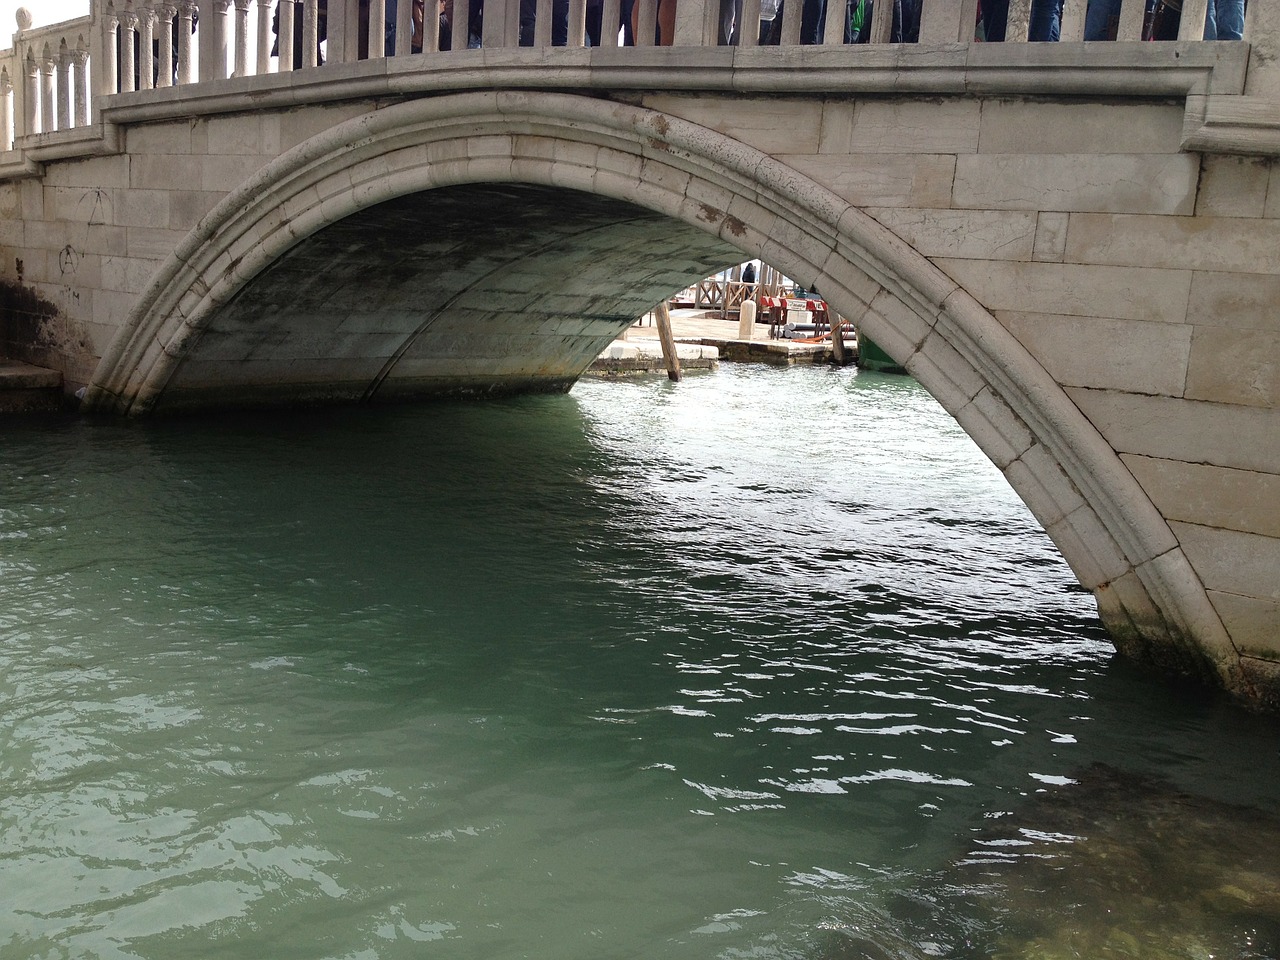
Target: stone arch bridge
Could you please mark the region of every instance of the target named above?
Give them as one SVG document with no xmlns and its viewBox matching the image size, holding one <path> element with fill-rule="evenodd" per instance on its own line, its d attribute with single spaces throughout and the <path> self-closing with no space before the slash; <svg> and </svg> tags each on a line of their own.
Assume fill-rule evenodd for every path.
<svg viewBox="0 0 1280 960">
<path fill-rule="evenodd" d="M 386 51 L 366 44 L 386 31 L 385 12 L 330 0 L 325 64 L 314 65 L 315 0 L 281 5 L 282 23 L 302 18 L 302 67 L 269 55 L 271 0 L 205 0 L 157 7 L 96 1 L 88 18 L 18 32 L 0 67 L 0 355 L 58 369 L 84 410 L 136 414 L 225 405 L 375 400 L 444 393 L 566 389 L 607 342 L 658 300 L 731 263 L 757 256 L 819 292 L 906 367 L 969 432 L 1031 508 L 1089 590 L 1118 648 L 1136 659 L 1218 684 L 1253 705 L 1280 707 L 1280 27 L 1280 5 L 1252 3 L 1244 42 L 1200 42 L 1205 0 L 1185 0 L 1181 41 L 1139 42 L 1141 3 L 1125 0 L 1118 42 L 1081 42 L 1083 0 L 1068 0 L 1060 44 L 1022 43 L 1030 0 L 1014 0 L 1009 43 L 973 42 L 974 0 L 925 0 L 919 43 L 851 45 L 829 30 L 821 44 L 799 45 L 800 3 L 782 13 L 781 45 L 717 45 L 718 3 L 679 0 L 673 45 L 643 44 L 656 4 L 639 2 L 640 46 L 583 46 L 585 2 L 569 3 L 567 46 L 550 45 L 551 2 L 538 0 L 533 46 L 519 46 L 517 0 L 487 0 L 481 48 L 436 52 L 437 26 L 428 18 L 427 53 L 411 53 L 404 10 Z M 889 39 L 884 3 L 872 39 Z M 758 0 L 744 0 L 745 23 L 758 16 Z"/>
</svg>

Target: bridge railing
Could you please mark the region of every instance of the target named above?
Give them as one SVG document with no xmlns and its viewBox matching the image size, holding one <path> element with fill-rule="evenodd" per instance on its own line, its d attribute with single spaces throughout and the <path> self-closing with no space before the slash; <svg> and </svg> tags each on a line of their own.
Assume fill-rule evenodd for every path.
<svg viewBox="0 0 1280 960">
<path fill-rule="evenodd" d="M 55 133 L 74 141 L 74 131 L 93 125 L 95 98 L 150 89 L 339 64 L 389 56 L 448 57 L 467 48 L 588 46 L 588 4 L 600 6 L 600 23 L 622 25 L 624 0 L 447 0 L 469 8 L 470 16 L 422 16 L 416 25 L 413 0 L 92 0 L 89 16 L 32 30 L 30 14 L 20 9 L 12 49 L 0 52 L 0 150 L 10 151 Z M 633 0 L 631 18 L 633 45 L 715 46 L 725 44 L 721 0 Z M 829 17 L 820 29 L 811 11 L 836 0 L 783 0 L 774 32 L 780 48 L 809 43 L 840 45 L 850 42 L 849 17 Z M 979 0 L 921 0 L 919 41 L 930 45 L 973 41 Z M 1116 36 L 1121 41 L 1141 39 L 1146 0 L 1122 0 Z M 1201 40 L 1209 0 L 1183 0 L 1179 40 Z M 872 3 L 870 22 L 862 35 L 875 45 L 891 42 L 893 3 Z M 1010 0 L 1006 41 L 1028 40 L 1033 0 Z M 1065 0 L 1060 39 L 1074 42 L 1084 38 L 1086 0 Z M 760 21 L 763 0 L 732 0 L 740 24 L 755 25 Z M 760 31 L 740 28 L 733 40 L 740 47 L 760 46 Z M 602 48 L 622 46 L 621 30 L 603 29 L 595 37 Z M 857 5 L 845 0 L 846 12 Z"/>
</svg>

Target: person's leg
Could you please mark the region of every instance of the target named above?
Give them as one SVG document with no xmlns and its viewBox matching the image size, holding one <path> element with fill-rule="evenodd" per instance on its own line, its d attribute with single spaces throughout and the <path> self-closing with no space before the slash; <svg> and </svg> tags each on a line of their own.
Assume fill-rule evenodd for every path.
<svg viewBox="0 0 1280 960">
<path fill-rule="evenodd" d="M 1035 42 L 1054 42 L 1058 40 L 1060 35 L 1060 0 L 1033 0 L 1031 12 L 1031 20 L 1029 34 L 1029 40 Z"/>
<path fill-rule="evenodd" d="M 536 0 L 519 0 L 519 30 L 518 45 L 524 47 L 533 46 L 534 31 L 536 16 Z"/>
<path fill-rule="evenodd" d="M 1120 9 L 1120 0 L 1089 0 L 1086 13 L 1084 40 L 1088 41 L 1111 40 L 1115 38 L 1114 28 L 1118 20 Z"/>
<path fill-rule="evenodd" d="M 803 0 L 803 5 L 801 21 L 801 34 L 800 43 L 805 44 L 821 44 L 825 22 L 825 0 Z"/>
<path fill-rule="evenodd" d="M 720 0 L 719 34 L 717 40 L 718 45 L 729 45 L 735 42 L 738 20 L 741 14 L 741 0 Z"/>
<path fill-rule="evenodd" d="M 1007 22 L 1008 0 L 982 0 L 982 13 L 984 32 L 987 42 L 1001 42 L 1005 40 Z"/>
<path fill-rule="evenodd" d="M 566 46 L 568 31 L 569 0 L 553 0 L 552 9 L 552 42 L 553 46 Z"/>
<path fill-rule="evenodd" d="M 1209 18 L 1206 23 L 1205 39 L 1228 40 L 1239 40 L 1243 39 L 1245 0 L 1211 0 L 1209 7 Z M 1213 36 L 1209 33 L 1210 21 L 1214 26 Z"/>
</svg>

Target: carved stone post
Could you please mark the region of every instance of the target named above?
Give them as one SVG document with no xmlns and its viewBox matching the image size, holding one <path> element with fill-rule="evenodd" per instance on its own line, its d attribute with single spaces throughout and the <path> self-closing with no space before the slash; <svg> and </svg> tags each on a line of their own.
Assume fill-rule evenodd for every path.
<svg viewBox="0 0 1280 960">
<path fill-rule="evenodd" d="M 86 126 L 89 122 L 89 99 L 88 95 L 89 79 L 87 74 L 90 60 L 89 51 L 81 40 L 76 49 L 71 53 L 72 61 L 72 74 L 75 126 Z"/>
<path fill-rule="evenodd" d="M 173 84 L 174 52 L 173 22 L 178 9 L 172 4 L 163 4 L 157 8 L 159 38 L 159 60 L 156 87 L 168 87 Z"/>
<path fill-rule="evenodd" d="M 269 71 L 270 49 L 271 0 L 257 0 L 257 33 L 256 56 L 256 71 L 258 75 L 266 75 Z"/>
<path fill-rule="evenodd" d="M 248 20 L 250 0 L 234 0 L 235 11 L 234 32 L 235 41 L 234 62 L 234 76 L 245 76 L 248 72 L 248 62 L 247 53 L 249 33 Z"/>
<path fill-rule="evenodd" d="M 55 61 L 50 46 L 46 43 L 39 63 L 40 81 L 41 126 L 42 132 L 51 132 L 57 129 L 55 111 L 54 88 Z"/>
<path fill-rule="evenodd" d="M 277 68 L 278 72 L 285 72 L 294 70 L 294 26 L 296 11 L 296 3 L 292 0 L 279 0 L 278 7 L 279 20 L 278 31 L 278 57 Z"/>
<path fill-rule="evenodd" d="M 143 90 L 152 89 L 154 85 L 155 69 L 153 41 L 156 13 L 150 6 L 143 6 L 138 13 L 139 37 L 138 60 L 138 89 Z"/>
<path fill-rule="evenodd" d="M 13 85 L 6 68 L 0 68 L 0 151 L 7 151 L 13 149 Z"/>
<path fill-rule="evenodd" d="M 304 0 L 303 7 L 303 28 L 302 35 L 303 49 L 301 59 L 302 67 L 312 67 L 317 65 L 318 49 L 318 5 L 317 0 Z"/>
<path fill-rule="evenodd" d="M 195 0 L 182 0 L 179 4 L 178 37 L 178 84 L 185 84 L 192 83 L 196 74 L 194 67 L 192 45 L 193 21 L 197 7 Z"/>
<path fill-rule="evenodd" d="M 96 66 L 99 84 L 97 92 L 104 95 L 111 95 L 118 92 L 118 55 L 117 30 L 119 26 L 119 20 L 114 14 L 114 7 L 109 6 L 102 19 L 100 41 L 102 50 L 101 63 Z"/>
<path fill-rule="evenodd" d="M 953 0 L 953 2 L 942 3 L 936 2 L 923 4 L 921 14 L 920 43 L 965 43 L 972 42 L 974 38 L 977 9 L 977 0 Z"/>
<path fill-rule="evenodd" d="M 138 24 L 138 17 L 131 9 L 127 9 L 120 16 L 120 86 L 121 92 L 131 92 L 135 90 L 135 47 L 134 42 L 135 30 Z"/>
<path fill-rule="evenodd" d="M 24 124 L 21 134 L 30 134 L 40 132 L 40 100 L 39 69 L 33 51 L 28 49 L 24 64 Z"/>
<path fill-rule="evenodd" d="M 227 75 L 227 15 L 231 0 L 199 0 L 199 80 L 225 79 Z"/>
<path fill-rule="evenodd" d="M 385 57 L 386 18 L 385 0 L 369 0 L 368 19 L 368 49 L 367 54 L 368 60 Z"/>
<path fill-rule="evenodd" d="M 71 110 L 71 56 L 65 38 L 60 41 L 58 56 L 55 63 L 57 91 L 57 105 L 56 128 L 61 130 L 70 128 L 74 125 L 74 121 Z"/>
</svg>

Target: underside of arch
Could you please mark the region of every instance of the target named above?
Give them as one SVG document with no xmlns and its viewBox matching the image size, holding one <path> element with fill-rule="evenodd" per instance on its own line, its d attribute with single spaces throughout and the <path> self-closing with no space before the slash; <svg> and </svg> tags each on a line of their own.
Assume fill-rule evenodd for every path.
<svg viewBox="0 0 1280 960">
<path fill-rule="evenodd" d="M 444 394 L 567 390 L 601 348 L 664 297 L 738 260 L 741 254 L 717 237 L 625 201 L 540 184 L 462 184 L 404 195 L 359 210 L 300 241 L 253 278 L 209 318 L 156 399 L 157 411 L 225 406 L 399 399 Z"/>
<path fill-rule="evenodd" d="M 327 340 L 385 334 L 375 356 L 349 379 L 318 377 L 302 386 L 346 398 L 419 390 L 430 384 L 484 390 L 499 370 L 510 387 L 562 389 L 585 367 L 596 350 L 645 307 L 742 253 L 763 259 L 814 289 L 906 367 L 954 415 L 1030 506 L 1097 603 L 1120 650 L 1174 672 L 1215 678 L 1229 688 L 1239 687 L 1240 658 L 1164 519 L 1113 451 L 1052 378 L 976 300 L 902 240 L 819 184 L 746 145 L 681 119 L 604 100 L 560 94 L 476 93 L 407 102 L 358 117 L 310 139 L 272 162 L 210 212 L 163 265 L 104 359 L 84 401 L 89 408 L 137 413 L 210 397 L 215 363 L 242 364 L 254 355 L 236 355 L 254 335 L 265 376 L 239 386 L 268 394 L 283 389 L 289 350 L 297 352 L 310 308 L 329 307 Z M 515 240 L 510 258 L 463 255 L 464 239 L 433 235 L 434 210 L 450 208 L 449 231 L 459 230 L 480 202 L 508 211 L 514 226 L 525 211 L 537 211 L 542 241 Z M 386 229 L 391 278 L 352 275 L 333 263 L 373 225 Z M 561 259 L 589 278 L 598 296 L 556 301 L 557 278 L 539 284 L 536 271 Z M 441 381 L 440 353 L 471 334 L 475 377 Z M 425 276 L 448 277 L 463 262 L 453 281 L 424 292 L 416 309 L 406 309 Z M 510 303 L 481 303 L 492 282 L 509 275 Z M 490 249 L 506 229 L 501 213 L 477 237 Z M 313 279 L 307 309 L 290 301 L 290 284 Z M 383 306 L 405 314 L 394 330 L 378 329 Z M 547 227 L 547 209 L 559 207 L 560 227 Z M 659 253 L 668 263 L 633 263 Z"/>
</svg>

